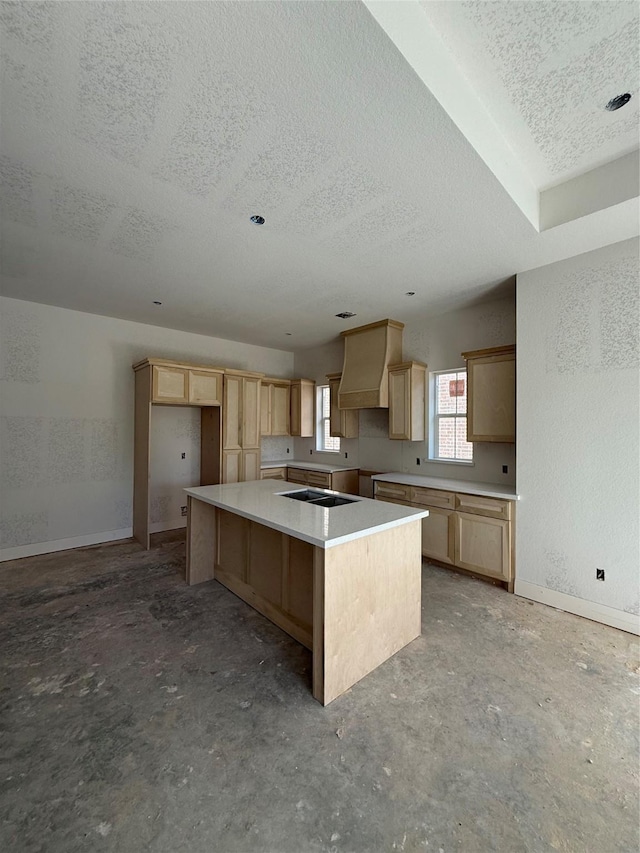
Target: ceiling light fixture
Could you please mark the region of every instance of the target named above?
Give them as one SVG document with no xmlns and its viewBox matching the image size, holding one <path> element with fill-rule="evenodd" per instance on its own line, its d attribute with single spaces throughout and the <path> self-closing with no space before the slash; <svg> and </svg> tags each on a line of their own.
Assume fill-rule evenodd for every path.
<svg viewBox="0 0 640 853">
<path fill-rule="evenodd" d="M 265 222 L 265 218 L 259 215 L 253 215 L 250 217 L 250 221 L 255 224 L 259 225 L 263 225 Z"/>
<path fill-rule="evenodd" d="M 356 316 L 356 314 L 352 312 L 342 312 L 335 315 L 336 317 L 344 319 L 350 318 Z"/>
<path fill-rule="evenodd" d="M 410 296 L 414 296 L 416 292 L 410 291 L 409 291 L 405 293 L 405 295 Z"/>
<path fill-rule="evenodd" d="M 153 304 L 157 306 L 161 306 L 162 304 L 162 302 L 158 301 L 153 301 Z"/>
<path fill-rule="evenodd" d="M 293 334 L 288 332 L 284 334 L 287 336 L 291 336 Z"/>
<path fill-rule="evenodd" d="M 617 96 L 613 98 L 606 104 L 605 109 L 608 111 L 614 111 L 619 109 L 627 104 L 631 98 L 631 94 L 628 92 Z"/>
</svg>

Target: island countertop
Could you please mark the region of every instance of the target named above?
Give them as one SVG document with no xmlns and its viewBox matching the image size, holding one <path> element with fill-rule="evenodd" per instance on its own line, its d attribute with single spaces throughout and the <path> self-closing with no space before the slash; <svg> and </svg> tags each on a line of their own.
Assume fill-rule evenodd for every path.
<svg viewBox="0 0 640 853">
<path fill-rule="evenodd" d="M 263 480 L 230 484 L 204 486 L 185 489 L 186 493 L 191 497 L 325 549 L 364 537 L 376 532 L 390 529 L 429 516 L 427 511 L 346 494 L 342 496 L 354 502 L 349 504 L 331 508 L 319 507 L 283 497 L 281 493 L 302 490 L 300 485 L 284 481 Z M 328 495 L 342 494 L 334 491 L 314 487 L 314 491 L 324 492 Z"/>
</svg>

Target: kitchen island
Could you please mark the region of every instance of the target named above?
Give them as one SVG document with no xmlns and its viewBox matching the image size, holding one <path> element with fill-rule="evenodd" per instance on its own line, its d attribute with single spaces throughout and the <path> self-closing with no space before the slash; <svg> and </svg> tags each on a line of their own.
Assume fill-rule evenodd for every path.
<svg viewBox="0 0 640 853">
<path fill-rule="evenodd" d="M 188 506 L 186 581 L 190 584 L 216 579 L 312 651 L 312 687 L 314 698 L 326 705 L 421 634 L 421 521 L 429 512 L 318 489 L 316 500 L 339 505 L 325 506 L 296 499 L 304 490 L 292 483 L 266 480 L 186 489 Z"/>
</svg>

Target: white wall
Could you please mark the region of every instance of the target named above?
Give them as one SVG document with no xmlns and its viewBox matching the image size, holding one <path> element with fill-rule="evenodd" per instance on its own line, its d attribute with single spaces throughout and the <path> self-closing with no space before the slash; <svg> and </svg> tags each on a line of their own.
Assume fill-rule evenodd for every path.
<svg viewBox="0 0 640 853">
<path fill-rule="evenodd" d="M 294 357 L 291 353 L 0 297 L 0 555 L 2 559 L 130 535 L 132 519 L 132 470 L 134 375 L 130 365 L 148 356 L 168 357 L 265 372 L 274 376 L 291 377 Z M 151 508 L 153 531 L 184 525 L 179 509 L 185 502 L 181 488 L 199 480 L 199 409 L 155 406 L 152 445 L 153 470 Z M 282 455 L 287 439 L 279 439 L 267 446 L 270 452 Z"/>
<path fill-rule="evenodd" d="M 373 470 L 406 472 L 430 476 L 515 485 L 515 449 L 512 444 L 475 444 L 473 466 L 423 461 L 428 455 L 427 441 L 419 442 L 392 441 L 388 439 L 388 410 L 361 410 L 360 415 L 360 438 L 341 442 L 340 463 L 352 463 Z M 461 352 L 515 343 L 515 299 L 510 297 L 447 313 L 440 316 L 405 320 L 403 343 L 403 359 L 427 362 L 429 371 L 465 367 Z M 340 338 L 332 344 L 297 353 L 295 357 L 295 374 L 313 379 L 326 385 L 325 373 L 341 371 L 343 362 L 343 344 Z M 336 459 L 336 455 L 316 453 L 312 439 L 295 439 L 296 458 L 320 461 L 324 458 Z M 502 465 L 507 465 L 509 473 L 503 474 Z M 348 459 L 344 459 L 344 451 L 348 452 Z"/>
<path fill-rule="evenodd" d="M 517 480 L 520 497 L 517 521 L 517 593 L 628 629 L 639 609 L 638 590 L 640 562 L 639 460 L 640 456 L 639 363 L 640 298 L 638 240 L 630 240 L 519 275 L 517 279 L 517 327 L 518 331 Z M 596 581 L 596 568 L 605 569 L 605 582 Z"/>
</svg>

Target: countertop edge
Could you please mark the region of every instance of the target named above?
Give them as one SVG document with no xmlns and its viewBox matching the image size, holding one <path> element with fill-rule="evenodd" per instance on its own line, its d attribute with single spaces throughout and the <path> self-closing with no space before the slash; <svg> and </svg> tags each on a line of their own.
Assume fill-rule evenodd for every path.
<svg viewBox="0 0 640 853">
<path fill-rule="evenodd" d="M 497 484 L 479 483 L 475 484 L 468 481 L 459 481 L 419 475 L 390 472 L 390 473 L 372 475 L 371 480 L 418 486 L 448 491 L 514 501 L 520 500 L 520 495 L 514 491 L 499 491 Z"/>
<path fill-rule="evenodd" d="M 271 468 L 290 467 L 310 470 L 323 471 L 327 473 L 332 473 L 346 471 L 359 470 L 359 466 L 348 466 L 325 463 L 311 462 L 305 462 L 293 459 L 294 460 L 284 460 L 261 462 L 261 470 L 267 470 Z"/>
</svg>

